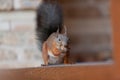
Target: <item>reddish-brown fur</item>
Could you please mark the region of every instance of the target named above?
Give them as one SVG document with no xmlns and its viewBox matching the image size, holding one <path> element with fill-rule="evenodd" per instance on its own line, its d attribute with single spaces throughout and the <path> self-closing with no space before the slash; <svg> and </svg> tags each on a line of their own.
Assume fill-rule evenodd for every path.
<svg viewBox="0 0 120 80">
<path fill-rule="evenodd" d="M 48 52 L 47 52 L 49 48 L 48 47 L 45 41 L 43 44 L 42 52 L 43 50 L 42 56 L 44 61 L 44 65 L 48 65 L 48 61 L 49 57 L 48 56 Z M 55 56 L 59 56 L 60 52 L 58 51 L 60 50 L 57 50 L 56 46 L 53 42 L 53 46 L 52 51 Z M 66 53 L 66 54 L 63 59 L 64 59 L 64 64 L 68 64 L 69 63 L 68 58 L 69 57 L 69 53 Z M 59 54 L 55 54 L 58 53 L 59 53 Z"/>
<path fill-rule="evenodd" d="M 49 56 L 48 55 L 48 50 L 51 51 L 54 56 L 60 56 L 61 53 L 60 50 L 57 49 L 57 43 L 54 39 L 55 36 L 54 33 L 47 39 L 48 40 L 44 42 L 42 48 L 42 56 L 44 61 L 44 65 L 48 65 Z M 67 50 L 67 53 L 66 51 L 65 55 L 63 59 L 63 63 L 65 64 L 68 64 L 69 60 L 68 62 L 69 52 L 69 50 Z M 68 49 L 68 48 L 67 47 L 67 49 Z"/>
</svg>

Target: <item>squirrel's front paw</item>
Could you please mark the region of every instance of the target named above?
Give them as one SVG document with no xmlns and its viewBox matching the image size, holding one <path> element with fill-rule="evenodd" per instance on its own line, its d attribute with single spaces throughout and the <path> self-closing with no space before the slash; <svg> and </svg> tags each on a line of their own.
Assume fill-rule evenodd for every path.
<svg viewBox="0 0 120 80">
<path fill-rule="evenodd" d="M 40 65 L 43 66 L 47 66 L 49 65 L 43 64 Z"/>
</svg>

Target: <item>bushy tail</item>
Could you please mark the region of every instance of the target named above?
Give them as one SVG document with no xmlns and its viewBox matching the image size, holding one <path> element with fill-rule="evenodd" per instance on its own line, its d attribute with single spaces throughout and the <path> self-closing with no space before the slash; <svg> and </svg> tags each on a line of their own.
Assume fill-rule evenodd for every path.
<svg viewBox="0 0 120 80">
<path fill-rule="evenodd" d="M 45 41 L 46 41 L 49 36 L 54 32 L 56 32 L 59 27 L 59 29 L 60 33 L 62 29 L 63 19 L 61 7 L 56 3 L 45 2 L 45 1 L 38 7 L 37 11 L 37 15 L 36 20 L 37 24 L 36 31 L 38 41 L 38 45 L 41 49 L 41 44 Z"/>
</svg>

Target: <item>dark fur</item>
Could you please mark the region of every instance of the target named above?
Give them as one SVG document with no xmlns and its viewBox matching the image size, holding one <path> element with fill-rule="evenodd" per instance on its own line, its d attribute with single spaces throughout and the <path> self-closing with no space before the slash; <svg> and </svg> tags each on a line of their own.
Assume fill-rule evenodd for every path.
<svg viewBox="0 0 120 80">
<path fill-rule="evenodd" d="M 39 43 L 43 44 L 43 42 L 47 40 L 47 39 L 52 33 L 57 31 L 57 30 L 59 26 L 59 29 L 60 33 L 62 29 L 63 19 L 61 7 L 55 2 L 55 3 L 50 2 L 52 3 L 46 1 L 45 3 L 45 1 L 38 7 L 37 12 L 37 20 L 36 18 L 37 24 L 36 30 L 38 42 L 41 42 Z M 38 46 L 41 47 L 41 45 Z"/>
</svg>

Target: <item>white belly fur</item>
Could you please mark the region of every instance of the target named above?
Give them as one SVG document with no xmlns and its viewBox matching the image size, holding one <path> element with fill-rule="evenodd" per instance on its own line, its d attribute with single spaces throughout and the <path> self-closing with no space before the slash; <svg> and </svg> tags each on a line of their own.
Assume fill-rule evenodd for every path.
<svg viewBox="0 0 120 80">
<path fill-rule="evenodd" d="M 66 54 L 62 53 L 58 56 L 54 56 L 52 52 L 50 51 L 48 51 L 49 58 L 48 63 L 51 64 L 59 64 L 63 63 L 63 59 L 65 55 Z"/>
</svg>

